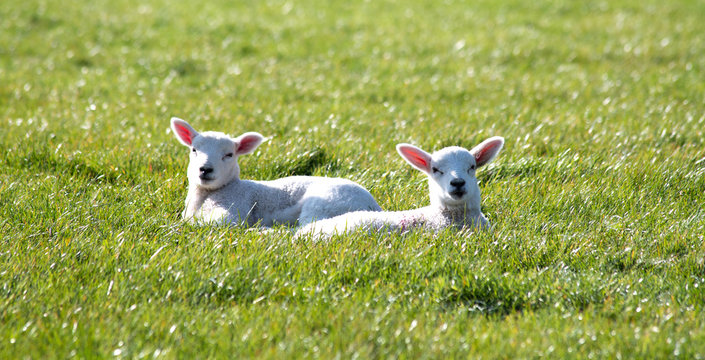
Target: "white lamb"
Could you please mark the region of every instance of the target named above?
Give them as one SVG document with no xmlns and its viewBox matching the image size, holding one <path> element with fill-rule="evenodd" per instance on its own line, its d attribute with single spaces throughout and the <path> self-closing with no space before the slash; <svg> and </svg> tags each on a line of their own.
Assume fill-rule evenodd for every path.
<svg viewBox="0 0 705 360">
<path fill-rule="evenodd" d="M 177 118 L 171 118 L 171 126 L 178 140 L 191 149 L 188 171 L 189 189 L 183 213 L 184 218 L 193 221 L 228 223 L 238 225 L 270 227 L 275 224 L 298 225 L 306 224 L 316 219 L 323 219 L 358 210 L 377 211 L 382 210 L 372 196 L 364 187 L 346 179 L 305 176 L 293 176 L 270 181 L 252 181 L 240 179 L 240 169 L 237 161 L 238 156 L 250 153 L 256 149 L 264 139 L 262 135 L 254 132 L 248 132 L 236 138 L 232 138 L 220 132 L 198 132 L 185 121 Z"/>
<path fill-rule="evenodd" d="M 435 231 L 452 226 L 460 229 L 467 226 L 487 229 L 490 225 L 481 210 L 480 192 L 475 174 L 476 169 L 492 161 L 503 147 L 504 141 L 503 137 L 491 137 L 469 151 L 461 147 L 448 147 L 431 154 L 409 144 L 399 144 L 396 149 L 402 157 L 415 168 L 427 174 L 428 178 L 431 205 L 419 209 L 391 212 L 380 212 L 358 211 L 311 223 L 300 228 L 294 236 L 298 237 L 309 235 L 325 237 L 338 233 L 350 232 L 360 228 L 370 231 L 393 231 L 404 232 L 417 228 L 422 228 Z"/>
</svg>

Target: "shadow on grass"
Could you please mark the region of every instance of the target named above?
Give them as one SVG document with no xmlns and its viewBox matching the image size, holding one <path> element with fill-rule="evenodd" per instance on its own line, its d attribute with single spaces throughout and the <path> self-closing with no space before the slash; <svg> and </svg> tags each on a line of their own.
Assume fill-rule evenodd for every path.
<svg viewBox="0 0 705 360">
<path fill-rule="evenodd" d="M 312 175 L 318 168 L 325 167 L 331 171 L 337 170 L 339 166 L 338 161 L 333 158 L 324 148 L 317 147 L 310 150 L 299 154 L 293 159 L 275 165 L 273 172 L 277 177 L 281 177 L 299 175 Z"/>
<path fill-rule="evenodd" d="M 212 277 L 203 281 L 201 285 L 192 292 L 191 298 L 194 303 L 213 303 L 220 304 L 229 302 L 233 302 L 241 304 L 250 304 L 265 293 L 269 293 L 268 289 L 262 289 L 262 283 L 257 286 L 253 286 L 255 278 L 241 274 L 226 274 L 225 276 L 217 277 Z"/>
<path fill-rule="evenodd" d="M 195 76 L 204 73 L 206 67 L 203 61 L 201 61 L 190 59 L 186 59 L 178 62 L 172 66 L 171 70 L 173 71 L 181 77 L 191 76 Z"/>
<path fill-rule="evenodd" d="M 40 172 L 51 173 L 62 176 L 77 177 L 81 177 L 92 181 L 109 183 L 114 184 L 123 182 L 132 183 L 134 182 L 133 176 L 127 171 L 121 171 L 103 166 L 98 166 L 87 163 L 84 159 L 77 157 L 70 157 L 62 156 L 46 150 L 30 150 L 24 153 L 13 152 L 6 154 L 5 161 L 8 166 L 20 169 L 25 169 Z"/>
<path fill-rule="evenodd" d="M 611 285 L 605 283 L 572 281 L 566 278 L 566 282 L 556 283 L 546 283 L 542 286 L 540 281 L 534 278 L 518 279 L 510 277 L 468 277 L 460 279 L 456 278 L 450 281 L 446 278 L 435 278 L 432 283 L 432 294 L 438 301 L 439 306 L 444 310 L 453 309 L 460 307 L 483 315 L 504 317 L 516 313 L 527 311 L 535 311 L 550 307 L 556 307 L 581 311 L 593 306 L 599 306 L 605 302 L 610 292 Z"/>
<path fill-rule="evenodd" d="M 444 309 L 463 307 L 471 311 L 489 315 L 506 316 L 515 312 L 520 312 L 528 309 L 535 310 L 544 305 L 547 299 L 539 295 L 532 298 L 527 298 L 528 292 L 514 286 L 509 286 L 496 279 L 483 279 L 461 280 L 462 284 L 452 283 L 436 279 L 433 293 L 441 300 L 439 304 Z"/>
</svg>

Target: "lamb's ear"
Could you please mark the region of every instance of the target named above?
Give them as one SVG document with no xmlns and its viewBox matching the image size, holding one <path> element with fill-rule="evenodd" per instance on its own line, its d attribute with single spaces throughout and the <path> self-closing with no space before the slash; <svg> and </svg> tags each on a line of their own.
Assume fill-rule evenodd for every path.
<svg viewBox="0 0 705 360">
<path fill-rule="evenodd" d="M 175 117 L 171 117 L 171 127 L 174 133 L 177 138 L 183 145 L 187 146 L 191 146 L 194 138 L 200 134 L 185 121 Z"/>
<path fill-rule="evenodd" d="M 248 132 L 241 135 L 235 139 L 236 145 L 236 155 L 241 155 L 248 154 L 254 151 L 262 142 L 264 138 L 261 134 L 254 132 Z"/>
<path fill-rule="evenodd" d="M 399 154 L 411 165 L 415 168 L 427 174 L 431 174 L 431 155 L 423 150 L 412 145 L 403 143 L 397 145 L 396 148 Z"/>
<path fill-rule="evenodd" d="M 480 167 L 487 164 L 493 160 L 498 154 L 502 148 L 504 144 L 504 137 L 495 136 L 487 139 L 469 151 L 475 156 L 476 162 L 476 166 Z"/>
</svg>

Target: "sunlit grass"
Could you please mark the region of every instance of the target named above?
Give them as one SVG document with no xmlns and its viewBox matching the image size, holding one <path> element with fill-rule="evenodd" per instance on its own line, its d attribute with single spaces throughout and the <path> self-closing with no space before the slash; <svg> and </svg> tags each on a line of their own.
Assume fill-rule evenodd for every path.
<svg viewBox="0 0 705 360">
<path fill-rule="evenodd" d="M 129 357 L 402 358 L 523 358 L 545 356 L 553 358 L 705 358 L 705 262 L 705 145 L 705 5 L 695 1 L 539 1 L 506 1 L 234 2 L 100 1 L 1 1 L 0 6 L 0 339 L 0 358 Z M 353 234 L 320 244 L 294 239 L 286 228 L 267 234 L 222 227 L 196 227 L 179 221 L 185 195 L 187 154 L 167 129 L 170 116 L 181 116 L 199 129 L 239 133 L 256 130 L 269 138 L 254 154 L 240 158 L 244 178 L 267 179 L 298 174 L 347 177 L 367 186 L 384 209 L 407 209 L 428 203 L 424 177 L 404 163 L 393 150 L 397 142 L 410 142 L 432 151 L 452 144 L 470 147 L 495 134 L 506 137 L 506 147 L 493 164 L 479 172 L 484 211 L 494 225 L 494 232 L 391 235 Z"/>
</svg>

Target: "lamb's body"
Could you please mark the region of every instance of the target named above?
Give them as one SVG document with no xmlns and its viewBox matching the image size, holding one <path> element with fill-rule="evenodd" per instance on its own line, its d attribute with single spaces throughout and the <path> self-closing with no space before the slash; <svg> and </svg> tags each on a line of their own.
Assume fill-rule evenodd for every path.
<svg viewBox="0 0 705 360">
<path fill-rule="evenodd" d="M 469 211 L 463 208 L 442 208 L 434 206 L 427 206 L 422 208 L 393 212 L 385 211 L 381 212 L 361 211 L 353 212 L 327 219 L 316 221 L 300 228 L 297 232 L 296 237 L 308 234 L 340 234 L 361 229 L 372 232 L 386 231 L 402 233 L 416 229 L 423 229 L 433 231 L 437 231 L 450 227 L 460 230 L 468 226 L 478 226 L 483 229 L 488 228 L 488 221 L 480 211 Z"/>
<path fill-rule="evenodd" d="M 186 208 L 183 214 L 184 218 L 202 220 L 210 222 L 222 222 L 252 226 L 257 225 L 270 227 L 275 224 L 292 225 L 303 225 L 317 219 L 323 219 L 362 209 L 373 211 L 381 210 L 371 195 L 361 186 L 351 181 L 338 178 L 327 178 L 304 176 L 293 176 L 270 181 L 253 181 L 236 179 L 216 190 L 209 190 L 201 188 L 192 188 L 186 200 Z"/>
<path fill-rule="evenodd" d="M 435 231 L 450 227 L 462 228 L 469 227 L 487 229 L 490 225 L 481 210 L 480 201 L 480 192 L 475 175 L 476 168 L 489 163 L 502 148 L 504 141 L 502 137 L 492 137 L 469 151 L 459 147 L 451 147 L 445 148 L 431 155 L 420 149 L 408 144 L 399 144 L 397 149 L 402 157 L 413 166 L 428 175 L 431 205 L 413 210 L 390 212 L 380 212 L 358 211 L 314 222 L 300 228 L 296 233 L 297 237 L 308 235 L 319 236 L 328 236 L 363 229 L 369 231 L 388 231 L 403 232 L 418 228 Z"/>
<path fill-rule="evenodd" d="M 191 157 L 188 170 L 189 190 L 185 203 L 184 218 L 193 221 L 215 222 L 250 226 L 257 225 L 269 227 L 275 224 L 302 225 L 314 220 L 328 218 L 348 212 L 361 210 L 376 211 L 382 210 L 369 192 L 360 185 L 346 179 L 303 176 L 295 176 L 269 181 L 240 180 L 240 170 L 237 160 L 239 156 L 250 153 L 264 140 L 259 133 L 246 133 L 234 139 L 220 132 L 207 132 L 199 133 L 183 120 L 172 117 L 171 124 L 177 138 L 180 142 L 191 149 Z"/>
</svg>

